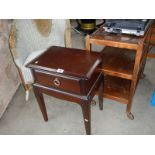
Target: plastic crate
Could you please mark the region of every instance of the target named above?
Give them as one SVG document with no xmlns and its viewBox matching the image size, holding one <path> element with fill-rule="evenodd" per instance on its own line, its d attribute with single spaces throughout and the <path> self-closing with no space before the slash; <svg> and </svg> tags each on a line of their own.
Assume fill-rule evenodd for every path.
<svg viewBox="0 0 155 155">
<path fill-rule="evenodd" d="M 152 104 L 150 105 L 155 107 L 155 90 L 154 90 L 150 104 Z"/>
</svg>

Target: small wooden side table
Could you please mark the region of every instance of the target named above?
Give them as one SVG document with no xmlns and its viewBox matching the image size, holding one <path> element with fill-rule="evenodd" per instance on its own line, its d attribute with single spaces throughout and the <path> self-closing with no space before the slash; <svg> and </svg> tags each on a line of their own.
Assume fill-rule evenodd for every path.
<svg viewBox="0 0 155 155">
<path fill-rule="evenodd" d="M 27 66 L 32 70 L 34 77 L 35 81 L 33 85 L 34 92 L 45 121 L 49 120 L 48 119 L 46 109 L 43 97 L 43 93 L 53 96 L 57 98 L 78 103 L 82 109 L 85 126 L 86 132 L 87 134 L 91 134 L 91 115 L 90 108 L 91 102 L 97 90 L 98 90 L 99 94 L 99 106 L 102 111 L 103 107 L 103 73 L 98 71 L 96 67 L 100 67 L 101 63 L 101 59 L 100 54 L 93 52 L 91 54 L 87 53 L 83 50 L 53 46 L 51 47 L 41 55 L 37 58 L 30 62 Z"/>
<path fill-rule="evenodd" d="M 103 72 L 105 76 L 104 89 L 104 94 L 103 92 L 104 97 L 121 102 L 127 104 L 127 107 L 126 112 L 129 119 L 133 120 L 135 116 L 131 113 L 132 101 L 133 97 L 140 77 L 142 77 L 148 51 L 149 45 L 149 39 L 151 35 L 152 26 L 150 26 L 144 36 L 140 37 L 130 35 L 120 34 L 115 34 L 109 33 L 104 31 L 103 26 L 101 26 L 98 30 L 91 35 L 87 35 L 86 38 L 86 50 L 87 50 L 89 54 L 91 50 L 91 45 L 94 45 L 92 44 L 107 46 L 101 51 L 102 55 L 103 63 L 101 71 Z"/>
</svg>

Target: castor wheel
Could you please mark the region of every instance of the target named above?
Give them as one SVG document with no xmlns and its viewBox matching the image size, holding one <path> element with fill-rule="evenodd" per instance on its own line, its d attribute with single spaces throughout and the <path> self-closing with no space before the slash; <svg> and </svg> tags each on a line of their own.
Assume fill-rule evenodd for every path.
<svg viewBox="0 0 155 155">
<path fill-rule="evenodd" d="M 96 101 L 94 100 L 92 100 L 91 103 L 91 105 L 95 106 L 96 105 Z"/>
<path fill-rule="evenodd" d="M 130 112 L 127 112 L 127 117 L 131 120 L 135 119 L 134 118 L 134 115 Z"/>
<path fill-rule="evenodd" d="M 144 79 L 146 76 L 143 72 L 140 77 L 142 79 Z"/>
</svg>

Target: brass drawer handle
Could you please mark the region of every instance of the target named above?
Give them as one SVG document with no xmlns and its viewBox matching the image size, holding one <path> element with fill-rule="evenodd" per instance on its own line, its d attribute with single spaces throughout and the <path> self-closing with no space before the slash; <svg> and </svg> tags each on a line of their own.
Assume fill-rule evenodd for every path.
<svg viewBox="0 0 155 155">
<path fill-rule="evenodd" d="M 55 78 L 53 81 L 54 85 L 59 86 L 60 86 L 60 80 L 59 82 L 58 78 Z"/>
</svg>

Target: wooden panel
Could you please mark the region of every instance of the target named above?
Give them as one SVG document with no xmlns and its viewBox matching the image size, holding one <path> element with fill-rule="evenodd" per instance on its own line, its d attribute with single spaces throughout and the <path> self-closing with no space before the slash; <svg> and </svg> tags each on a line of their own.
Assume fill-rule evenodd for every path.
<svg viewBox="0 0 155 155">
<path fill-rule="evenodd" d="M 143 43 L 143 42 L 147 36 L 148 32 L 151 29 L 148 29 L 144 36 L 138 36 L 123 34 L 119 34 L 109 33 L 105 31 L 104 30 L 103 26 L 102 26 L 90 36 L 89 43 L 94 44 L 109 46 L 121 48 L 132 49 L 137 49 L 139 45 Z M 88 45 L 86 46 L 87 50 L 89 50 L 89 46 Z M 87 42 L 86 44 L 88 44 Z"/>
<path fill-rule="evenodd" d="M 37 58 L 28 64 L 27 67 L 38 69 L 40 69 L 51 72 L 57 73 L 58 68 L 59 69 L 63 70 L 63 74 L 66 75 L 82 78 L 90 78 L 93 73 L 94 69 L 98 66 L 101 61 L 101 59 L 98 52 L 93 52 L 90 54 L 89 54 L 83 50 L 76 49 L 70 48 L 66 48 L 55 46 L 51 46 L 47 51 Z"/>
<path fill-rule="evenodd" d="M 155 45 L 155 28 L 153 28 L 150 40 L 150 43 L 153 45 Z"/>
<path fill-rule="evenodd" d="M 133 69 L 134 65 L 135 51 L 126 49 L 123 49 L 111 47 L 105 47 L 102 52 L 103 63 L 102 67 L 103 67 L 102 71 L 103 70 L 105 74 L 111 75 L 124 78 L 127 79 L 132 79 Z"/>
<path fill-rule="evenodd" d="M 104 97 L 114 100 L 127 104 L 128 102 L 130 90 L 131 81 L 126 79 L 118 78 L 119 77 L 110 76 L 106 75 L 108 76 L 105 76 L 104 87 Z"/>
<path fill-rule="evenodd" d="M 149 54 L 151 53 L 147 54 L 147 57 L 150 58 L 154 58 L 155 60 L 155 54 Z"/>
<path fill-rule="evenodd" d="M 80 94 L 80 86 L 79 79 L 66 77 L 65 76 L 53 75 L 44 71 L 35 70 L 33 73 L 35 78 L 35 82 L 45 86 L 52 87 L 54 88 L 68 91 L 78 93 Z"/>
<path fill-rule="evenodd" d="M 117 47 L 131 49 L 137 49 L 139 43 L 142 41 L 143 37 L 139 37 L 131 35 L 121 34 L 116 34 L 105 32 L 103 28 L 101 26 L 100 29 L 99 29 L 90 36 L 90 42 L 92 43 L 101 44 L 101 45 Z"/>
<path fill-rule="evenodd" d="M 132 44 L 123 42 L 111 41 L 106 40 L 102 40 L 102 38 L 98 37 L 94 37 L 94 38 L 90 40 L 90 42 L 91 44 L 102 45 L 116 47 L 120 48 L 133 49 L 137 49 L 138 47 L 138 45 L 136 44 Z M 87 50 L 89 50 L 88 48 Z"/>
<path fill-rule="evenodd" d="M 153 28 L 150 40 L 150 44 L 151 46 L 155 46 L 155 22 L 154 20 L 153 27 Z M 147 57 L 151 58 L 155 58 L 155 54 L 153 52 L 152 54 L 150 50 L 149 53 L 148 52 Z"/>
</svg>

